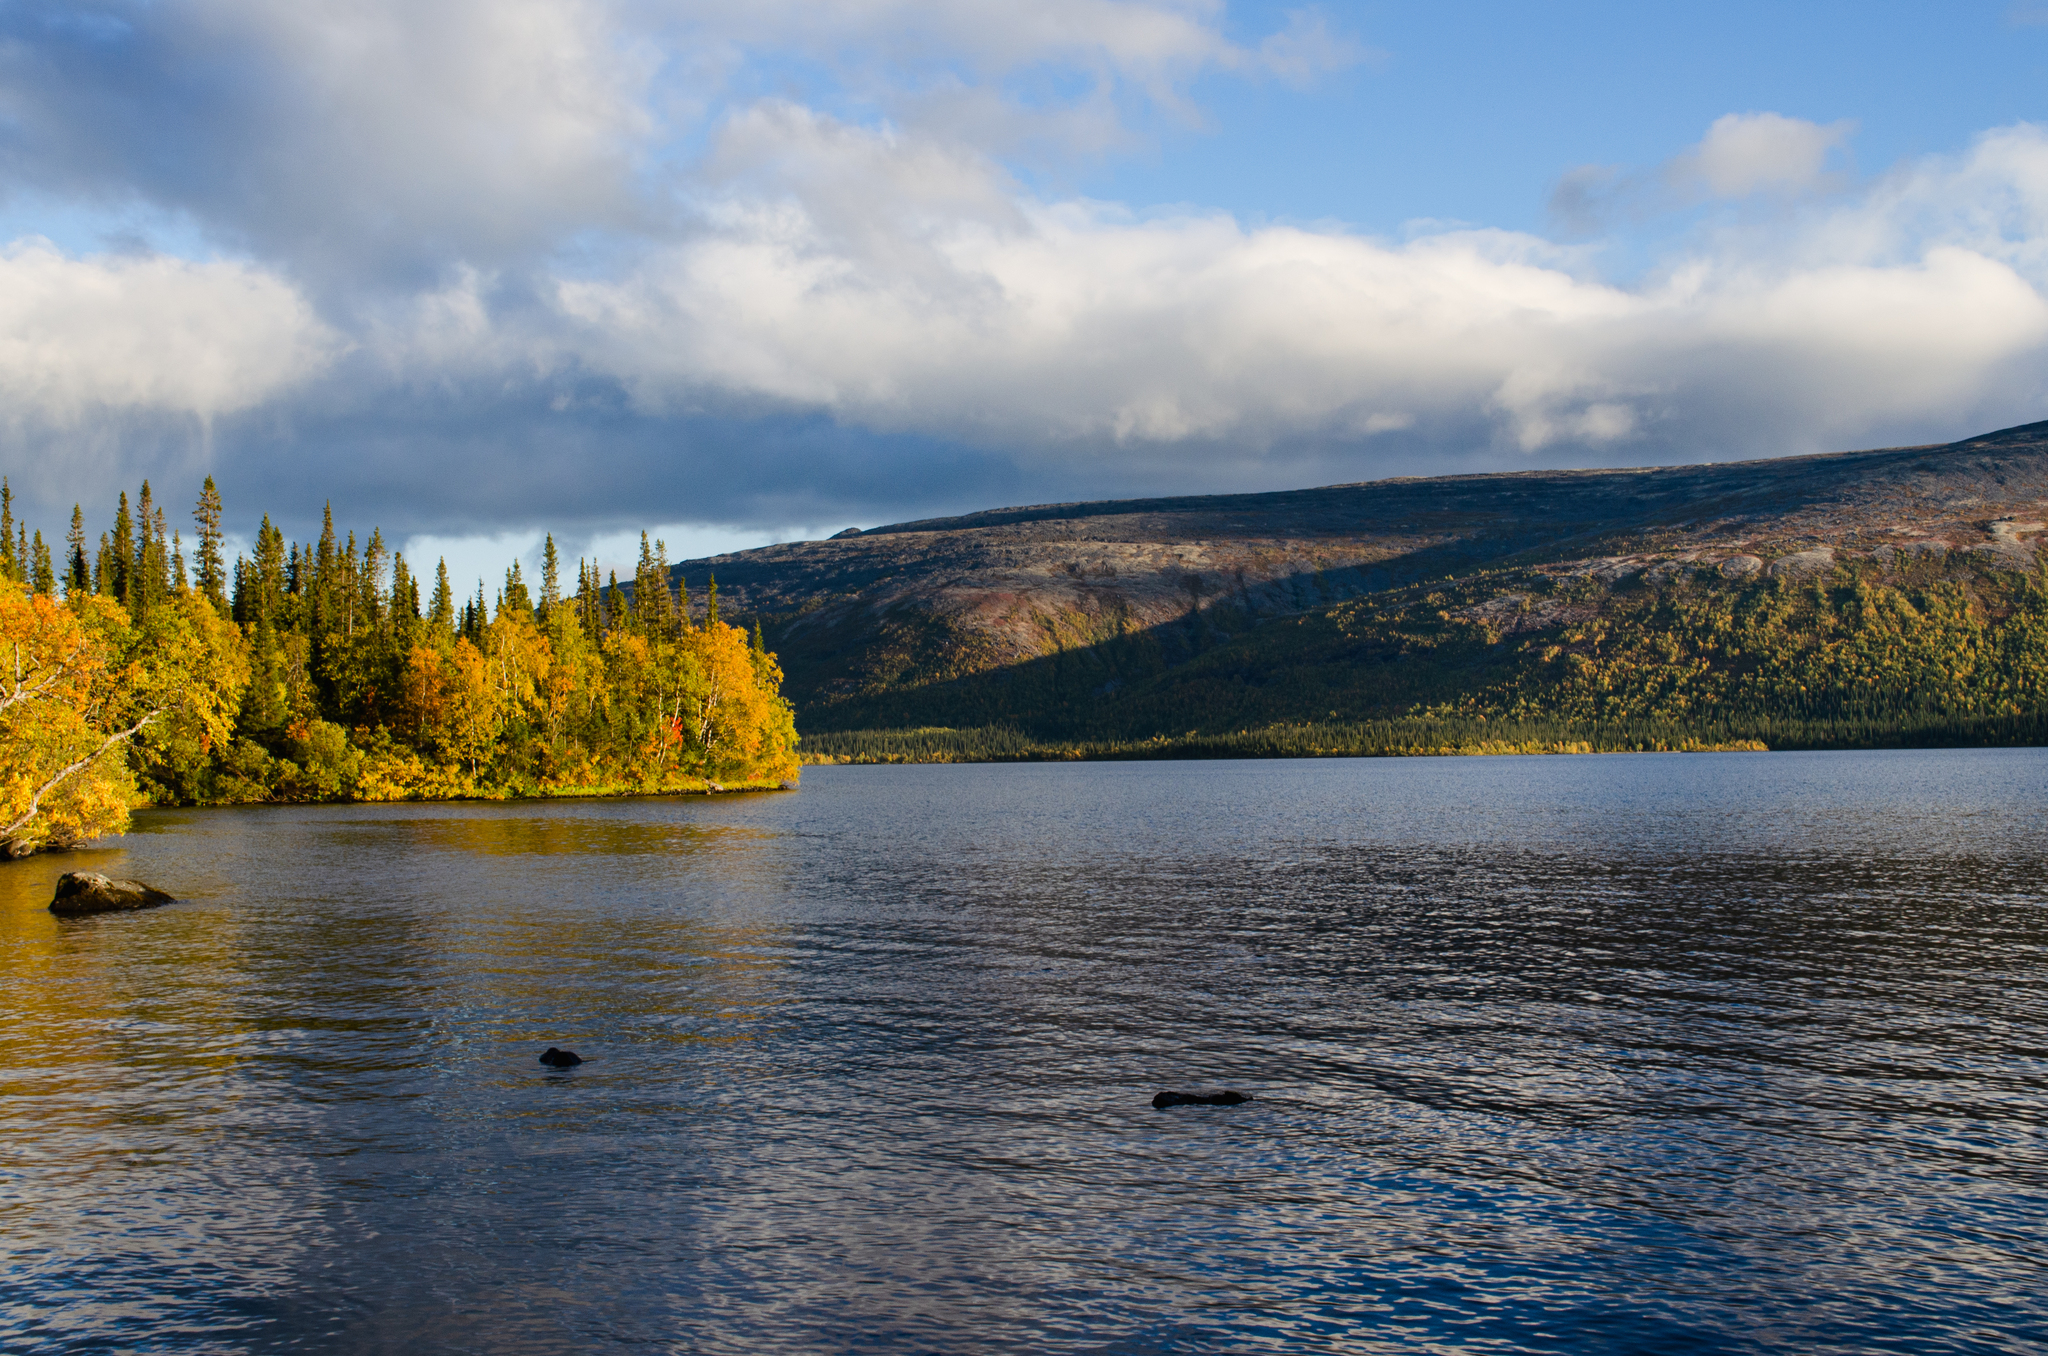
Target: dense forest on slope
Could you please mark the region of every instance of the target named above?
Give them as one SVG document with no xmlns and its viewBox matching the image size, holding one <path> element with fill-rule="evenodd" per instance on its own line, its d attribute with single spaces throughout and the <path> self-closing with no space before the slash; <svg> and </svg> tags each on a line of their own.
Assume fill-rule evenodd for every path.
<svg viewBox="0 0 2048 1356">
<path fill-rule="evenodd" d="M 869 762 L 1081 756 L 1128 757 L 1722 748 L 1803 748 L 2048 742 L 2048 575 L 1923 554 L 1895 574 L 1868 563 L 1801 578 L 1729 580 L 1712 570 L 1616 583 L 1502 571 L 1395 591 L 1262 622 L 1222 609 L 1202 621 L 1222 637 L 1183 664 L 1164 664 L 1149 635 L 961 682 L 876 704 L 875 728 L 808 735 L 807 753 Z"/>
<path fill-rule="evenodd" d="M 643 541 L 636 588 L 601 583 L 581 561 L 574 593 L 564 593 L 551 537 L 536 598 L 515 560 L 495 600 L 454 598 L 443 563 L 422 605 L 421 582 L 376 532 L 338 539 L 330 516 L 317 543 L 289 543 L 265 517 L 251 557 L 224 562 L 218 493 L 209 477 L 196 508 L 192 562 L 145 482 L 134 506 L 123 493 L 111 528 L 91 547 L 78 509 L 60 560 L 13 518 L 11 492 L 0 493 L 0 642 L 9 645 L 13 677 L 0 705 L 0 843 L 12 855 L 117 831 L 133 803 L 196 804 L 667 792 L 781 784 L 796 776 L 796 735 L 776 659 L 754 635 L 722 620 L 714 581 L 698 611 L 687 589 L 670 590 L 663 548 Z"/>
<path fill-rule="evenodd" d="M 1502 748 L 1817 747 L 2036 741 L 2042 722 L 2040 519 L 2048 514 L 2048 423 L 1940 446 L 1686 467 L 1403 480 L 1279 494 L 1043 506 L 891 527 L 707 560 L 740 603 L 757 612 L 789 673 L 808 756 L 896 759 L 1423 751 Z"/>
</svg>

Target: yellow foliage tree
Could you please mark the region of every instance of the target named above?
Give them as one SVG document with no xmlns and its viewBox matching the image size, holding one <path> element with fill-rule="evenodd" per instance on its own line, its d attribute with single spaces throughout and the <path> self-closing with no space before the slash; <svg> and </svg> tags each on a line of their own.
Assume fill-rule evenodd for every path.
<svg viewBox="0 0 2048 1356">
<path fill-rule="evenodd" d="M 240 637 L 201 596 L 187 591 L 157 604 L 138 628 L 119 605 L 106 597 L 84 596 L 72 608 L 47 595 L 0 592 L 0 660 L 8 665 L 0 696 L 0 840 L 9 856 L 75 844 L 125 828 L 134 786 L 128 762 L 115 753 L 150 726 L 166 741 L 188 740 L 208 754 L 231 738 L 236 705 L 249 673 Z"/>
</svg>

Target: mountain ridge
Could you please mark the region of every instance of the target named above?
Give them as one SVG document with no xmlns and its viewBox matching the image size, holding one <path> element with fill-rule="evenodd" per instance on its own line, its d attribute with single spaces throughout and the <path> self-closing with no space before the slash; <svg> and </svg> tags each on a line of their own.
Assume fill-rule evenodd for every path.
<svg viewBox="0 0 2048 1356">
<path fill-rule="evenodd" d="M 1035 665 L 1072 670 L 1056 683 L 1070 725 L 1086 703 L 1071 693 L 1105 688 L 1096 704 L 1107 711 L 1119 689 L 1178 668 L 1276 618 L 1307 614 L 1433 580 L 1502 574 L 1500 597 L 1580 579 L 1605 590 L 1732 569 L 1729 579 L 1805 576 L 1854 565 L 1878 575 L 1937 553 L 1991 569 L 2034 568 L 2038 518 L 2048 515 L 2048 420 L 1945 443 L 1662 467 L 1538 470 L 1438 477 L 1401 477 L 1296 490 L 1020 506 L 882 526 L 824 541 L 791 543 L 683 562 L 674 573 L 698 581 L 715 571 L 726 613 L 757 618 L 782 660 L 802 730 L 936 723 L 960 715 L 962 685 L 991 690 Z M 987 698 L 965 704 L 997 718 L 1027 721 L 1040 709 Z M 1569 622 L 1549 601 L 1515 615 L 1522 631 Z M 1490 600 L 1474 596 L 1458 606 L 1484 609 Z"/>
</svg>

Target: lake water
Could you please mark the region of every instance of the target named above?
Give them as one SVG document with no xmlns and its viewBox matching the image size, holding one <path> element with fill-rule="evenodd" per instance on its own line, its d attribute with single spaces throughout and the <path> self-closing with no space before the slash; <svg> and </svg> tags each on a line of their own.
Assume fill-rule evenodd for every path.
<svg viewBox="0 0 2048 1356">
<path fill-rule="evenodd" d="M 2048 1345 L 2048 751 L 1705 755 L 808 769 L 800 793 L 705 799 L 152 812 L 105 850 L 0 865 L 0 1339 L 5 1351 L 672 1352 L 2021 1352 Z M 44 911 L 57 873 L 83 867 L 145 878 L 187 901 L 145 913 L 60 922 Z M 1256 1095 L 1246 1106 L 1152 1109 L 1156 1090 L 1230 1087 Z M 552 1044 L 589 1061 L 556 1073 L 535 1061 Z"/>
</svg>

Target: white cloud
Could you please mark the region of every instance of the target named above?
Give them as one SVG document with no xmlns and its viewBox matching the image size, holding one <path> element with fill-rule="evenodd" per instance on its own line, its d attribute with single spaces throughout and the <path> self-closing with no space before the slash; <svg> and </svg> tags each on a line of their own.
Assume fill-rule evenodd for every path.
<svg viewBox="0 0 2048 1356">
<path fill-rule="evenodd" d="M 1849 119 L 1823 125 L 1770 112 L 1725 115 L 1714 122 L 1700 142 L 1647 172 L 1613 165 L 1579 165 L 1566 170 L 1553 187 L 1549 206 L 1555 220 L 1578 237 L 1597 234 L 1622 216 L 1642 217 L 1698 205 L 1702 199 L 1734 202 L 1765 193 L 1784 201 L 1848 185 L 1846 175 L 1829 169 L 1829 158 L 1845 148 L 1857 125 Z"/>
<path fill-rule="evenodd" d="M 1291 13 L 1286 27 L 1264 39 L 1257 48 L 1257 65 L 1284 82 L 1300 87 L 1311 85 L 1322 76 L 1367 62 L 1382 59 L 1384 55 L 1330 26 L 1325 16 L 1317 10 L 1298 10 Z"/>
<path fill-rule="evenodd" d="M 1852 121 L 1841 121 L 1825 126 L 1771 112 L 1727 115 L 1716 120 L 1700 143 L 1665 166 L 1666 177 L 1678 186 L 1699 186 L 1718 198 L 1740 198 L 1764 191 L 1787 193 L 1813 189 L 1824 181 L 1828 155 L 1843 145 L 1856 128 Z"/>
<path fill-rule="evenodd" d="M 846 194 L 833 179 L 792 178 L 775 197 L 730 200 L 714 234 L 653 253 L 631 276 L 563 284 L 558 295 L 582 363 L 617 376 L 647 411 L 687 410 L 720 391 L 818 408 L 849 424 L 992 444 L 1056 459 L 1148 446 L 1259 448 L 1397 429 L 1428 438 L 1471 437 L 1476 411 L 1490 411 L 1495 442 L 1527 452 L 1560 444 L 1596 450 L 1769 423 L 1801 443 L 2038 389 L 2010 367 L 2048 343 L 2048 306 L 2041 295 L 2048 138 L 2028 127 L 1993 135 L 1960 160 L 1911 166 L 1855 203 L 1810 220 L 1788 237 L 1716 236 L 1655 281 L 1626 289 L 1583 276 L 1572 255 L 1525 235 L 1457 231 L 1399 244 L 1289 227 L 1249 230 L 1223 215 L 1136 221 L 1110 207 L 1015 201 L 1001 177 L 909 142 L 778 111 L 776 127 L 802 147 L 826 142 L 864 193 Z"/>
<path fill-rule="evenodd" d="M 205 420 L 276 399 L 324 369 L 343 345 L 288 283 L 258 268 L 235 262 L 197 263 L 165 256 L 74 258 L 39 240 L 27 240 L 0 251 L 0 400 L 15 426 L 66 427 L 107 412 L 188 415 Z"/>
</svg>

